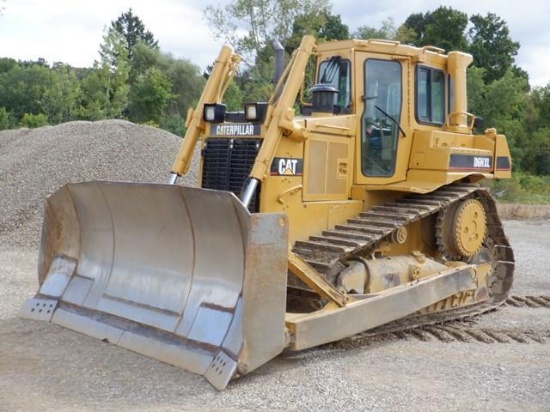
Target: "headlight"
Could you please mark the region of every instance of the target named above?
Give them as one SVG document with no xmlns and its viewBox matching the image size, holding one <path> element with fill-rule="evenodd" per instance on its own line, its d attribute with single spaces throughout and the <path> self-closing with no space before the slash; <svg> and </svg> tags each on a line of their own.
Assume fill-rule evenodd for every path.
<svg viewBox="0 0 550 412">
<path fill-rule="evenodd" d="M 263 122 L 267 109 L 267 103 L 263 102 L 257 103 L 245 103 L 245 119 L 248 121 L 252 121 Z"/>
<path fill-rule="evenodd" d="M 203 112 L 203 118 L 206 122 L 219 123 L 225 121 L 226 106 L 223 104 L 215 103 L 213 104 L 205 104 Z"/>
<path fill-rule="evenodd" d="M 252 121 L 257 119 L 257 107 L 255 103 L 251 103 L 253 104 L 245 104 L 245 117 L 247 121 Z"/>
</svg>

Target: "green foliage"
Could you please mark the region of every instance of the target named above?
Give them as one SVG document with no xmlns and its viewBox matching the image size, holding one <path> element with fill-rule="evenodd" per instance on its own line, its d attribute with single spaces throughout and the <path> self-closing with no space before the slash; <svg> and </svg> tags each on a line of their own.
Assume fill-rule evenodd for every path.
<svg viewBox="0 0 550 412">
<path fill-rule="evenodd" d="M 81 91 L 79 82 L 73 69 L 66 65 L 61 63 L 57 63 L 52 67 L 52 72 L 55 77 L 55 81 L 49 89 L 45 90 L 43 97 L 43 110 L 47 117 L 50 124 L 56 124 L 72 120 L 75 115 Z"/>
<path fill-rule="evenodd" d="M 16 60 L 11 58 L 0 58 L 0 74 L 8 72 L 17 66 L 18 64 Z"/>
<path fill-rule="evenodd" d="M 485 185 L 491 188 L 493 195 L 499 200 L 505 202 L 532 204 L 550 204 L 550 175 L 542 176 L 536 176 L 520 171 L 514 171 L 512 179 L 498 180 L 493 180 L 485 181 Z"/>
<path fill-rule="evenodd" d="M 487 85 L 484 81 L 484 69 L 473 67 L 468 70 L 468 102 L 470 111 L 484 118 L 486 127 L 496 127 L 499 132 L 506 134 L 514 163 L 514 169 L 537 175 L 550 175 L 550 85 L 544 88 L 536 88 L 526 94 L 527 85 L 526 79 L 511 68 L 507 71 L 503 77 Z"/>
<path fill-rule="evenodd" d="M 228 87 L 225 94 L 224 93 L 223 102 L 226 106 L 228 111 L 238 111 L 243 109 L 244 105 L 243 94 L 241 90 L 234 81 Z"/>
<path fill-rule="evenodd" d="M 127 49 L 122 35 L 115 30 L 110 29 L 104 36 L 100 49 L 101 60 L 94 63 L 94 69 L 82 82 L 83 96 L 79 116 L 86 119 L 93 120 L 104 118 L 122 118 L 128 104 L 128 97 L 130 88 L 128 83 L 130 68 Z"/>
<path fill-rule="evenodd" d="M 8 129 L 9 125 L 8 116 L 8 114 L 5 108 L 4 107 L 0 107 L 0 131 Z"/>
<path fill-rule="evenodd" d="M 485 127 L 497 127 L 505 132 L 504 128 L 506 124 L 512 121 L 521 121 L 522 110 L 525 104 L 525 95 L 524 90 L 526 86 L 523 78 L 517 78 L 510 69 L 503 77 L 490 84 L 484 84 L 481 90 L 482 97 L 478 103 L 478 107 L 474 106 L 469 108 L 482 115 L 485 120 Z"/>
<path fill-rule="evenodd" d="M 526 116 L 526 127 L 529 132 L 533 132 L 540 128 L 550 128 L 550 83 L 543 87 L 538 87 L 531 90 L 527 95 L 528 109 L 527 107 L 528 113 Z"/>
<path fill-rule="evenodd" d="M 171 86 L 169 91 L 172 96 L 165 108 L 164 116 L 169 116 L 186 113 L 189 108 L 194 105 L 200 96 L 205 83 L 204 78 L 200 75 L 200 71 L 198 67 L 187 60 L 174 58 L 172 55 L 164 53 L 158 50 L 150 48 L 143 44 L 138 44 L 135 49 L 134 58 L 131 64 L 131 71 L 130 82 L 132 89 L 137 85 L 137 78 L 146 74 L 153 67 L 159 70 L 162 75 L 170 82 Z M 130 112 L 130 118 L 132 121 L 132 115 Z M 135 95 L 133 91 L 131 95 Z"/>
<path fill-rule="evenodd" d="M 519 172 L 515 174 L 514 179 L 519 182 L 523 190 L 533 194 L 550 194 L 550 187 L 548 179 L 549 176 L 545 177 L 539 176 L 535 176 L 525 173 Z"/>
<path fill-rule="evenodd" d="M 317 16 L 330 12 L 330 0 L 305 0 L 301 1 L 291 0 L 233 0 L 224 7 L 220 5 L 210 5 L 205 8 L 204 15 L 213 30 L 215 37 L 226 41 L 239 53 L 249 59 L 249 65 L 254 61 L 256 56 L 273 40 L 278 40 L 283 44 L 291 37 L 295 21 L 298 16 Z"/>
<path fill-rule="evenodd" d="M 177 59 L 159 50 L 157 42 L 138 17 L 130 10 L 119 17 L 104 34 L 99 53 L 100 59 L 90 68 L 76 68 L 60 63 L 50 66 L 43 58 L 36 61 L 18 61 L 8 58 L 0 58 L 0 128 L 17 128 L 20 124 L 32 126 L 44 123 L 41 113 L 49 125 L 77 119 L 98 120 L 108 118 L 128 118 L 134 122 L 167 125 L 174 131 L 181 132 L 183 125 L 181 117 L 199 98 L 205 83 L 198 67 L 185 59 Z M 228 95 L 242 106 L 242 97 L 238 88 Z"/>
<path fill-rule="evenodd" d="M 104 105 L 105 96 L 104 85 L 98 70 L 95 67 L 81 82 L 81 88 L 82 92 L 81 97 L 81 103 L 77 110 L 76 118 L 90 120 L 93 121 L 103 119 L 107 117 L 106 111 Z"/>
<path fill-rule="evenodd" d="M 514 56 L 516 56 L 520 46 L 518 42 L 514 42 L 510 37 L 508 28 L 505 21 L 493 13 L 488 13 L 487 16 L 475 15 L 470 17 L 470 21 L 473 25 L 468 32 L 470 43 L 468 50 L 474 57 L 474 65 L 485 69 L 484 79 L 487 84 L 503 77 L 508 70 L 513 66 Z"/>
<path fill-rule="evenodd" d="M 159 124 L 156 122 L 152 120 L 148 120 L 144 122 L 139 123 L 142 125 L 157 128 L 159 127 Z"/>
<path fill-rule="evenodd" d="M 342 22 L 340 15 L 333 15 L 327 10 L 318 11 L 316 10 L 308 14 L 304 14 L 297 16 L 293 23 L 292 34 L 285 42 L 285 49 L 289 55 L 298 47 L 304 35 L 313 35 L 319 41 L 327 41 L 348 39 L 350 35 L 348 26 Z"/>
<path fill-rule="evenodd" d="M 133 58 L 134 52 L 136 46 L 141 43 L 153 49 L 158 49 L 158 42 L 150 31 L 146 30 L 145 26 L 139 17 L 134 15 L 131 8 L 126 12 L 121 14 L 116 20 L 111 23 L 110 29 L 119 33 L 123 38 L 125 47 L 127 50 L 127 55 L 130 62 Z"/>
<path fill-rule="evenodd" d="M 322 41 L 343 40 L 350 38 L 349 27 L 341 21 L 341 15 L 333 15 L 326 10 L 323 10 L 321 14 L 325 21 L 323 25 L 316 28 L 316 30 L 311 33 L 318 39 Z"/>
<path fill-rule="evenodd" d="M 168 104 L 176 97 L 170 92 L 172 85 L 171 81 L 156 67 L 150 67 L 145 73 L 138 75 L 135 83 L 132 88 L 130 95 L 130 104 L 128 108 L 129 115 L 132 120 L 139 123 L 148 122 L 160 123 L 160 120 Z"/>
<path fill-rule="evenodd" d="M 545 127 L 534 132 L 527 140 L 524 145 L 524 149 L 525 153 L 522 160 L 522 169 L 527 171 L 536 175 L 550 175 L 550 128 Z"/>
<path fill-rule="evenodd" d="M 390 17 L 382 21 L 381 26 L 377 28 L 366 25 L 360 26 L 353 34 L 353 38 L 364 39 L 394 39 L 397 34 L 397 29 L 393 18 Z"/>
<path fill-rule="evenodd" d="M 382 21 L 381 26 L 378 28 L 366 25 L 359 27 L 353 34 L 353 38 L 364 39 L 382 39 L 395 40 L 407 44 L 412 43 L 416 40 L 417 36 L 416 32 L 411 28 L 403 24 L 396 28 L 394 18 L 390 17 Z"/>
<path fill-rule="evenodd" d="M 407 19 L 404 24 L 407 28 L 414 30 L 416 37 L 413 43 L 418 46 L 424 46 L 429 45 L 439 47 L 448 50 L 466 50 L 467 46 L 467 40 L 464 33 L 468 23 L 468 18 L 467 14 L 453 9 L 450 7 L 440 6 L 435 10 L 424 14 L 420 13 L 411 14 Z"/>
<path fill-rule="evenodd" d="M 45 126 L 48 124 L 46 116 L 42 113 L 38 114 L 31 114 L 25 113 L 19 123 L 20 128 L 21 127 L 36 128 Z"/>
<path fill-rule="evenodd" d="M 162 129 L 172 133 L 178 136 L 183 137 L 186 131 L 184 118 L 178 114 L 173 114 L 175 115 L 170 115 L 161 119 L 160 125 L 159 125 Z"/>
<path fill-rule="evenodd" d="M 0 105 L 6 108 L 14 118 L 17 123 L 20 121 L 25 113 L 40 113 L 43 108 L 43 98 L 46 91 L 54 85 L 55 79 L 49 68 L 38 64 L 31 65 L 17 65 L 7 72 L 0 74 L 0 101 Z"/>
<path fill-rule="evenodd" d="M 526 104 L 526 98 L 525 89 L 527 85 L 525 78 L 517 76 L 513 70 L 509 69 L 501 79 L 496 80 L 490 84 L 486 84 L 484 80 L 485 69 L 471 66 L 468 70 L 468 105 L 469 111 L 484 119 L 484 128 L 497 128 L 498 132 L 506 134 L 512 157 L 516 165 L 521 168 L 525 158 L 525 142 L 527 138 L 526 131 L 524 127 L 524 115 Z"/>
</svg>

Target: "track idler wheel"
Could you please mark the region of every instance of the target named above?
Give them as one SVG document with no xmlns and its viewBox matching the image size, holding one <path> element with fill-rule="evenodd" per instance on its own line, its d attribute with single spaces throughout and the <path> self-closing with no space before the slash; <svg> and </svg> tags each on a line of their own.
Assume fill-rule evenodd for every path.
<svg viewBox="0 0 550 412">
<path fill-rule="evenodd" d="M 443 253 L 449 257 L 470 258 L 476 255 L 481 249 L 487 233 L 487 220 L 484 206 L 478 199 L 467 199 L 451 206 L 451 207 L 443 216 L 440 228 L 441 232 L 438 241 Z"/>
</svg>

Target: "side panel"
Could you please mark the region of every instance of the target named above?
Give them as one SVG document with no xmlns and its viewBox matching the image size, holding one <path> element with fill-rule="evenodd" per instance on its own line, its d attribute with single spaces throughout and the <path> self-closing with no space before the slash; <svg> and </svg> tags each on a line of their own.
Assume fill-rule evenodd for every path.
<svg viewBox="0 0 550 412">
<path fill-rule="evenodd" d="M 303 199 L 305 202 L 310 201 L 322 200 L 326 201 L 335 200 L 347 200 L 349 197 L 352 179 L 353 147 L 354 142 L 353 139 L 344 137 L 318 134 L 313 134 L 305 143 L 304 168 L 305 172 L 303 178 L 304 184 Z"/>
<path fill-rule="evenodd" d="M 310 118 L 303 125 L 307 128 L 308 140 L 302 141 L 283 137 L 277 149 L 274 161 L 270 168 L 272 172 L 263 179 L 261 186 L 261 212 L 287 214 L 289 221 L 289 241 L 303 240 L 328 228 L 346 221 L 346 219 L 359 213 L 363 208 L 363 200 L 350 200 L 353 172 L 356 116 L 352 115 Z"/>
</svg>

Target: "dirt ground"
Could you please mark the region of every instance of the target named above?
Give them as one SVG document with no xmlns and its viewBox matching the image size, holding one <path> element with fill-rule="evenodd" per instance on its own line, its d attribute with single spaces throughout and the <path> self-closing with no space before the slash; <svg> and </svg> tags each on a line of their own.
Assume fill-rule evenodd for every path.
<svg viewBox="0 0 550 412">
<path fill-rule="evenodd" d="M 466 328 L 486 332 L 491 336 L 504 336 L 506 342 L 451 339 L 442 340 L 430 334 L 378 341 L 351 349 L 327 347 L 296 353 L 285 353 L 258 370 L 230 384 L 225 392 L 217 392 L 201 377 L 114 346 L 51 324 L 16 318 L 18 307 L 36 291 L 36 249 L 12 248 L 7 242 L 0 245 L 0 411 L 192 411 L 321 410 L 428 411 L 451 410 L 480 411 L 550 411 L 550 308 L 506 305 L 469 323 Z M 506 221 L 505 226 L 516 255 L 516 279 L 512 292 L 514 296 L 550 296 L 550 220 Z"/>
</svg>

